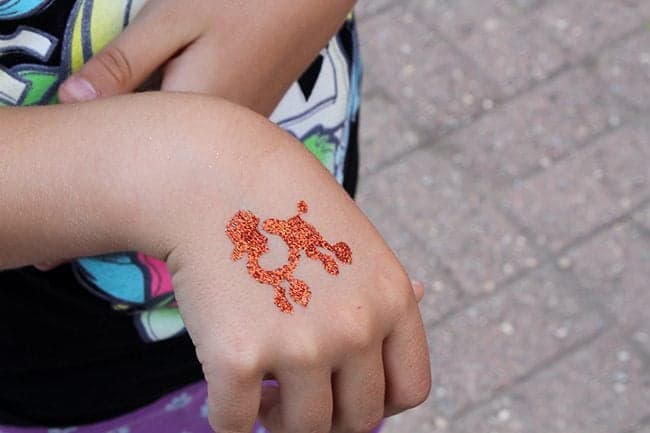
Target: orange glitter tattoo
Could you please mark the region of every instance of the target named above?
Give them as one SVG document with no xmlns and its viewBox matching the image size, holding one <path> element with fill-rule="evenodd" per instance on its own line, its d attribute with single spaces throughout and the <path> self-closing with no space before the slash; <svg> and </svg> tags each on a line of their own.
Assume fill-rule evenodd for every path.
<svg viewBox="0 0 650 433">
<path fill-rule="evenodd" d="M 293 313 L 293 307 L 287 298 L 283 284 L 286 281 L 291 299 L 303 306 L 307 306 L 311 297 L 311 290 L 305 282 L 292 276 L 300 260 L 302 251 L 311 259 L 320 260 L 328 274 L 338 275 L 339 271 L 338 265 L 331 255 L 323 252 L 319 249 L 329 250 L 342 263 L 351 264 L 352 256 L 350 248 L 345 242 L 339 242 L 333 245 L 326 241 L 316 228 L 302 219 L 301 214 L 307 213 L 308 209 L 307 202 L 299 201 L 297 205 L 298 214 L 286 220 L 268 219 L 263 222 L 262 228 L 267 232 L 281 237 L 289 248 L 288 263 L 273 270 L 264 270 L 259 263 L 260 257 L 268 251 L 268 238 L 258 230 L 260 220 L 255 214 L 246 210 L 240 210 L 231 218 L 226 227 L 226 233 L 234 245 L 232 256 L 233 261 L 241 259 L 244 254 L 248 255 L 247 269 L 250 275 L 260 283 L 271 285 L 275 290 L 274 301 L 276 305 L 282 312 Z"/>
</svg>

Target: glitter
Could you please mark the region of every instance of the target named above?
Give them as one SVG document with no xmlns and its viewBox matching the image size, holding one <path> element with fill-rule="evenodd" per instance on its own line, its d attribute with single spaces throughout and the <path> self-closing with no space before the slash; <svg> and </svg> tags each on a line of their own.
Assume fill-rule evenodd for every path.
<svg viewBox="0 0 650 433">
<path fill-rule="evenodd" d="M 311 290 L 305 282 L 294 277 L 293 274 L 299 263 L 303 251 L 308 258 L 321 261 L 325 270 L 332 275 L 339 275 L 339 268 L 335 259 L 346 264 L 351 264 L 352 254 L 349 246 L 344 242 L 332 244 L 326 241 L 316 228 L 302 219 L 301 214 L 307 213 L 309 207 L 304 200 L 297 203 L 298 214 L 286 220 L 270 218 L 264 221 L 261 228 L 268 233 L 279 236 L 288 246 L 288 263 L 272 270 L 263 269 L 259 263 L 260 257 L 269 251 L 267 237 L 258 230 L 260 219 L 249 210 L 240 210 L 228 221 L 225 232 L 234 245 L 231 259 L 236 262 L 246 254 L 248 256 L 247 267 L 249 274 L 260 283 L 270 285 L 274 288 L 274 303 L 282 312 L 289 313 L 293 312 L 293 307 L 287 298 L 284 283 L 288 284 L 289 297 L 301 306 L 307 306 L 311 297 Z M 334 257 L 322 251 L 326 250 L 334 254 Z"/>
</svg>

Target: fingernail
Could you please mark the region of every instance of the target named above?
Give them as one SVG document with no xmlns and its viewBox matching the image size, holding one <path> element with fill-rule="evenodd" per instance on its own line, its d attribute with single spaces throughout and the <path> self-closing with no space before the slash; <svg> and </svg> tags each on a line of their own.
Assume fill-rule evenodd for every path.
<svg viewBox="0 0 650 433">
<path fill-rule="evenodd" d="M 419 281 L 415 280 L 411 280 L 412 285 L 414 286 L 418 286 L 422 288 L 424 288 L 423 283 L 422 283 Z"/>
<path fill-rule="evenodd" d="M 60 90 L 65 93 L 69 100 L 81 102 L 93 100 L 97 97 L 97 93 L 91 83 L 80 77 L 76 76 L 72 76 L 64 82 Z"/>
</svg>

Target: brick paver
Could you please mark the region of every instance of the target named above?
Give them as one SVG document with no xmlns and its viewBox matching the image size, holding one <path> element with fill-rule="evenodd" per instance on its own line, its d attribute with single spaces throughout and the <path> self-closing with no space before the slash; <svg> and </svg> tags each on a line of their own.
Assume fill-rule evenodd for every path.
<svg viewBox="0 0 650 433">
<path fill-rule="evenodd" d="M 396 0 L 375 0 L 371 1 L 366 1 L 358 2 L 356 8 L 356 12 L 361 18 L 365 18 L 385 9 L 396 3 Z"/>
<path fill-rule="evenodd" d="M 642 31 L 630 38 L 622 41 L 605 52 L 603 56 L 599 59 L 598 68 L 601 75 L 613 93 L 618 94 L 630 103 L 640 109 L 650 109 L 650 28 Z"/>
<path fill-rule="evenodd" d="M 420 307 L 429 336 L 433 385 L 431 396 L 421 407 L 388 420 L 385 433 L 482 432 L 650 433 L 650 139 L 650 0 L 376 0 L 361 2 L 358 15 L 366 70 L 362 122 L 362 165 L 358 201 L 413 277 L 424 282 L 429 290 Z"/>
<path fill-rule="evenodd" d="M 634 220 L 639 224 L 646 230 L 650 233 L 650 206 L 646 206 L 638 211 L 634 216 Z"/>
<path fill-rule="evenodd" d="M 517 8 L 507 0 L 495 1 L 456 0 L 452 1 L 426 0 L 415 0 L 413 4 L 418 20 L 439 31 L 464 54 L 478 64 L 484 73 L 497 83 L 501 91 L 507 95 L 511 95 L 534 82 L 543 80 L 562 67 L 565 62 L 565 55 L 562 49 L 541 29 L 531 17 L 521 14 Z"/>
<path fill-rule="evenodd" d="M 426 245 L 408 231 L 400 228 L 390 210 L 385 208 L 382 203 L 366 195 L 363 186 L 356 200 L 371 220 L 408 271 L 411 278 L 427 284 L 428 294 L 421 302 L 420 307 L 426 324 L 435 322 L 459 306 L 461 295 L 456 282 L 440 261 L 427 250 Z"/>
<path fill-rule="evenodd" d="M 363 176 L 375 171 L 381 165 L 389 161 L 408 150 L 418 146 L 423 142 L 423 137 L 419 137 L 419 131 L 408 123 L 408 116 L 404 116 L 397 104 L 392 103 L 387 97 L 381 94 L 374 94 L 365 98 L 362 115 L 364 126 L 359 133 L 363 145 L 361 156 L 364 162 L 361 168 Z M 378 116 L 374 113 L 382 113 L 382 116 Z M 365 116 L 366 111 L 371 114 Z"/>
<path fill-rule="evenodd" d="M 363 34 L 373 34 L 371 38 L 362 38 L 361 42 L 363 51 L 368 59 L 379 58 L 386 59 L 366 69 L 366 90 L 381 89 L 395 101 L 400 109 L 412 122 L 430 133 L 438 135 L 465 122 L 482 110 L 482 102 L 493 97 L 490 81 L 481 78 L 477 70 L 468 60 L 464 59 L 441 37 L 418 21 L 411 10 L 400 4 L 384 13 L 362 21 L 359 26 Z"/>
<path fill-rule="evenodd" d="M 540 239 L 548 240 L 548 247 L 554 251 L 560 250 L 581 237 L 622 215 L 636 202 L 650 194 L 650 173 L 647 155 L 635 146 L 628 138 L 632 128 L 625 127 L 600 138 L 590 147 L 574 154 L 537 176 L 515 186 L 506 196 L 503 203 L 518 220 L 531 231 L 540 235 Z"/>
<path fill-rule="evenodd" d="M 535 13 L 539 20 L 558 41 L 575 55 L 578 59 L 582 56 L 595 53 L 613 40 L 615 40 L 643 24 L 644 18 L 632 5 L 628 5 L 626 1 L 614 0 L 573 0 L 569 1 L 554 1 L 545 6 Z"/>
<path fill-rule="evenodd" d="M 650 303 L 650 291 L 648 287 L 650 264 L 650 244 L 647 237 L 640 233 L 628 224 L 621 224 L 599 234 L 580 246 L 570 251 L 566 256 L 572 261 L 572 269 L 583 288 L 589 291 L 591 295 L 599 297 L 601 303 L 618 319 L 619 323 L 631 328 L 648 321 L 648 307 Z"/>
<path fill-rule="evenodd" d="M 465 409 L 470 405 L 488 398 L 496 391 L 512 385 L 514 381 L 583 339 L 592 335 L 604 326 L 604 321 L 594 312 L 584 309 L 575 297 L 569 293 L 571 287 L 558 273 L 549 268 L 543 268 L 494 296 L 488 297 L 468 307 L 432 331 L 430 335 L 432 343 L 430 350 L 434 375 L 434 391 L 431 398 L 442 415 L 452 417 Z"/>
<path fill-rule="evenodd" d="M 461 41 L 474 34 L 489 31 L 502 23 L 506 23 L 518 16 L 519 12 L 514 4 L 508 0 L 495 0 L 480 2 L 469 0 L 411 0 L 411 7 L 416 13 L 420 21 L 424 22 L 429 26 L 437 29 L 452 41 Z"/>
<path fill-rule="evenodd" d="M 595 76 L 581 67 L 561 75 L 534 90 L 512 100 L 488 114 L 473 124 L 451 135 L 440 144 L 452 154 L 454 162 L 477 176 L 492 187 L 501 187 L 509 185 L 534 171 L 549 167 L 557 160 L 609 128 L 617 126 L 630 115 L 630 110 L 615 97 L 602 92 L 602 85 Z"/>
<path fill-rule="evenodd" d="M 647 412 L 650 399 L 650 375 L 647 367 L 621 335 L 613 333 L 602 337 L 528 380 L 518 385 L 505 395 L 498 398 L 458 422 L 451 430 L 455 433 L 486 433 L 490 432 L 511 433 L 546 433 L 551 432 L 598 433 L 623 432 L 635 428 Z"/>
<path fill-rule="evenodd" d="M 536 251 L 531 248 L 531 241 L 515 226 L 499 213 L 495 207 L 485 201 L 468 182 L 468 177 L 439 156 L 426 149 L 415 152 L 404 159 L 387 168 L 361 185 L 361 192 L 368 201 L 378 202 L 395 216 L 393 223 L 419 237 L 427 246 L 431 254 L 435 254 L 452 270 L 466 292 L 476 293 L 493 291 L 500 283 L 525 269 L 537 266 L 539 260 Z"/>
</svg>

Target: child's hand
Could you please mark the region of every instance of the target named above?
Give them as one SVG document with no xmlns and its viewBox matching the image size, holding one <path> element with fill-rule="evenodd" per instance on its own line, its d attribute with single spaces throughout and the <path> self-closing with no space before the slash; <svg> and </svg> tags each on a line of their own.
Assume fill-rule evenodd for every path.
<svg viewBox="0 0 650 433">
<path fill-rule="evenodd" d="M 167 242 L 176 246 L 167 257 L 176 296 L 186 325 L 195 344 L 209 387 L 209 417 L 217 432 L 250 432 L 257 414 L 271 431 L 284 433 L 327 432 L 368 432 L 386 415 L 391 415 L 421 403 L 429 393 L 430 375 L 425 334 L 411 284 L 405 272 L 370 222 L 321 164 L 300 143 L 263 119 L 245 114 L 230 127 L 233 157 L 207 146 L 188 176 L 175 176 L 171 191 L 180 191 L 176 205 L 168 210 Z M 260 217 L 258 229 L 268 240 L 270 250 L 259 257 L 262 269 L 271 270 L 289 263 L 287 247 L 280 237 L 261 229 L 265 219 L 286 220 L 297 215 L 296 203 L 304 199 L 310 208 L 300 217 L 317 229 L 328 243 L 346 242 L 352 251 L 351 265 L 337 259 L 339 275 L 329 274 L 319 260 L 308 259 L 304 250 L 293 275 L 308 284 L 312 294 L 307 307 L 289 299 L 293 314 L 281 312 L 274 301 L 275 289 L 252 278 L 247 266 L 254 268 L 244 242 L 240 260 L 233 261 L 234 242 L 225 233 L 227 223 L 242 208 Z M 262 389 L 261 384 L 264 377 L 278 380 L 280 389 Z M 200 134 L 210 138 L 210 129 Z M 226 166 L 225 160 L 237 161 Z"/>
<path fill-rule="evenodd" d="M 289 192 L 278 191 L 272 204 L 261 198 L 257 206 L 247 199 L 241 200 L 263 219 L 268 215 L 287 220 L 297 214 L 293 197 L 309 197 L 310 211 L 301 217 L 315 226 L 331 242 L 346 241 L 352 250 L 352 264 L 339 263 L 340 275 L 329 275 L 320 262 L 308 259 L 303 252 L 295 274 L 308 285 L 312 293 L 307 307 L 293 301 L 286 290 L 293 314 L 282 313 L 276 305 L 273 288 L 253 279 L 246 268 L 251 263 L 245 253 L 240 261 L 230 261 L 230 242 L 223 251 L 223 232 L 213 225 L 197 222 L 195 235 L 175 249 L 169 259 L 177 299 L 187 327 L 193 339 L 209 385 L 210 421 L 217 432 L 249 432 L 257 416 L 273 432 L 369 432 L 383 418 L 421 403 L 428 395 L 430 380 L 425 335 L 410 283 L 399 264 L 369 223 L 354 205 L 328 185 L 320 184 Z M 272 269 L 287 263 L 287 248 L 272 248 L 266 261 L 266 268 Z M 281 185 L 280 170 L 266 180 L 271 184 L 261 192 L 266 195 L 272 192 L 276 181 Z M 271 377 L 279 381 L 279 388 L 260 389 L 261 379 Z M 299 184 L 307 171 L 287 175 Z M 262 231 L 269 239 L 274 237 Z"/>
<path fill-rule="evenodd" d="M 319 161 L 299 142 L 262 117 L 240 107 L 219 100 L 190 95 L 156 93 L 114 98 L 78 105 L 4 110 L 0 123 L 17 131 L 4 147 L 0 195 L 0 242 L 10 247 L 0 250 L 0 270 L 61 258 L 135 250 L 167 261 L 181 313 L 195 345 L 209 385 L 210 421 L 219 432 L 249 432 L 258 413 L 273 432 L 366 432 L 383 417 L 421 403 L 429 393 L 430 375 L 425 335 L 413 290 L 404 270 L 369 221 Z M 286 220 L 297 215 L 296 203 L 304 199 L 309 205 L 308 212 L 299 215 L 331 244 L 345 242 L 351 250 L 351 262 L 342 254 L 316 249 L 335 257 L 340 274 L 329 273 L 320 261 L 307 258 L 302 241 L 298 244 L 300 258 L 292 275 L 309 286 L 311 297 L 296 296 L 305 306 L 289 298 L 292 315 L 278 310 L 274 288 L 251 277 L 244 243 L 240 260 L 233 261 L 234 244 L 226 233 L 226 225 L 239 210 L 248 209 L 263 219 Z M 259 257 L 259 266 L 269 271 L 289 263 L 287 247 L 268 225 L 259 231 L 268 239 L 269 250 Z M 264 377 L 278 379 L 280 393 L 260 388 Z"/>
<path fill-rule="evenodd" d="M 59 94 L 61 102 L 84 101 L 133 91 L 158 69 L 163 68 L 162 90 L 194 92 L 222 97 L 266 115 L 271 113 L 288 87 L 307 67 L 334 34 L 354 5 L 354 0 L 303 0 L 298 7 L 294 0 L 251 0 L 239 2 L 207 0 L 178 1 L 172 0 L 148 1 L 134 20 L 121 34 L 62 85 Z"/>
</svg>

